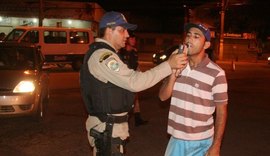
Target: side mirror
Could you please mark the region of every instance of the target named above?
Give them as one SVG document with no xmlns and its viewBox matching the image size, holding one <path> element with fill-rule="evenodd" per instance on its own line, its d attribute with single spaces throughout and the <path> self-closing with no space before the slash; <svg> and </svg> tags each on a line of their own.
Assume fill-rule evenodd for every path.
<svg viewBox="0 0 270 156">
<path fill-rule="evenodd" d="M 46 63 L 47 62 L 43 62 L 41 65 L 42 70 L 46 71 L 52 69 L 52 66 L 51 65 Z"/>
</svg>

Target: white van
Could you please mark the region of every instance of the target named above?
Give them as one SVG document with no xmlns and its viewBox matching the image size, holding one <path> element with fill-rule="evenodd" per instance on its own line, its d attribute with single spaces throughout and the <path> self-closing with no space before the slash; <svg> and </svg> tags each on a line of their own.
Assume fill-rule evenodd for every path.
<svg viewBox="0 0 270 156">
<path fill-rule="evenodd" d="M 90 29 L 84 28 L 75 28 L 53 27 L 38 27 L 20 26 L 12 30 L 6 37 L 3 42 L 9 42 L 28 43 L 32 43 L 40 47 L 40 49 L 45 57 L 46 62 L 51 63 L 59 63 L 57 64 L 66 63 L 71 63 L 74 70 L 79 70 L 81 65 L 83 61 L 84 54 L 86 53 L 88 49 L 90 44 L 94 41 L 93 33 Z"/>
</svg>

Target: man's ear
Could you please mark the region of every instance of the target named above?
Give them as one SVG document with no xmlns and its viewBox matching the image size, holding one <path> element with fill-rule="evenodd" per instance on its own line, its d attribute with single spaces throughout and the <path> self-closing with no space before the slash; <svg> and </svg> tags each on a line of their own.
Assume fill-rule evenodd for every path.
<svg viewBox="0 0 270 156">
<path fill-rule="evenodd" d="M 108 29 L 107 27 L 104 33 L 104 38 L 105 38 L 109 39 L 112 33 L 112 29 L 108 27 Z"/>
<path fill-rule="evenodd" d="M 107 28 L 106 30 L 108 33 L 112 33 L 112 29 L 111 28 Z"/>
<path fill-rule="evenodd" d="M 206 41 L 204 45 L 204 49 L 208 49 L 210 47 L 211 43 L 212 42 Z"/>
</svg>

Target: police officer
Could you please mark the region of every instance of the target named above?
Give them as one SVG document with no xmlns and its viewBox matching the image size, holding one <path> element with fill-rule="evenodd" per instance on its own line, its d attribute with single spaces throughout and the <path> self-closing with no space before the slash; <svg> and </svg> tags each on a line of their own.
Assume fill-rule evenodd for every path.
<svg viewBox="0 0 270 156">
<path fill-rule="evenodd" d="M 129 35 L 127 30 L 134 30 L 138 27 L 136 25 L 128 23 L 123 14 L 112 11 L 104 14 L 99 25 L 99 38 L 96 38 L 94 43 L 91 44 L 88 51 L 85 56 L 83 65 L 80 72 L 80 83 L 83 99 L 87 109 L 89 116 L 86 122 L 86 128 L 90 135 L 88 133 L 88 138 L 91 146 L 94 147 L 93 154 L 100 156 L 123 155 L 123 149 L 125 141 L 129 135 L 128 130 L 128 112 L 133 108 L 134 93 L 147 89 L 158 83 L 161 80 L 172 73 L 172 69 L 183 68 L 187 62 L 187 56 L 184 54 L 174 54 L 165 62 L 145 72 L 140 72 L 129 69 L 125 63 L 123 63 L 117 54 L 119 49 L 123 48 Z"/>
</svg>

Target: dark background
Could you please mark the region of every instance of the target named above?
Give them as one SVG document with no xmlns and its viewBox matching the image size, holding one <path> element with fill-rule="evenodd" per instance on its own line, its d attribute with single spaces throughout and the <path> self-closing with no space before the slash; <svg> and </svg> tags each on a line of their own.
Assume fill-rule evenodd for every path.
<svg viewBox="0 0 270 156">
<path fill-rule="evenodd" d="M 142 32 L 179 33 L 183 32 L 184 17 L 190 16 L 189 9 L 192 10 L 199 7 L 207 15 L 203 16 L 211 20 L 211 24 L 215 29 L 218 32 L 220 28 L 220 20 L 221 0 L 158 0 L 160 1 L 152 0 L 78 0 L 85 2 L 96 2 L 107 11 L 118 11 L 124 13 L 127 19 L 131 23 L 135 23 L 139 25 L 137 31 Z M 225 0 L 225 19 L 224 32 L 233 33 L 256 32 L 262 38 L 266 38 L 270 33 L 269 26 L 270 28 L 270 1 L 266 0 Z M 75 0 L 68 0 L 73 1 Z"/>
</svg>

